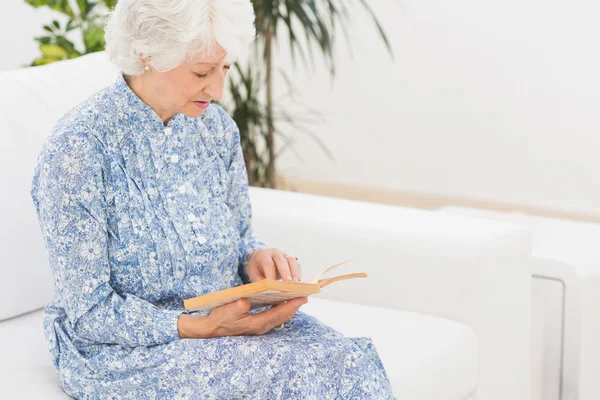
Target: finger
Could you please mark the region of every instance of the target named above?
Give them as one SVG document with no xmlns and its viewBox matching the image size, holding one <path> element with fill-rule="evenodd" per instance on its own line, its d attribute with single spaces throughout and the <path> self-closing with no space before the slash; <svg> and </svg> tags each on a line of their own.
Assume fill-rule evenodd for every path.
<svg viewBox="0 0 600 400">
<path fill-rule="evenodd" d="M 232 302 L 213 308 L 210 312 L 209 316 L 215 327 L 220 330 L 225 329 L 229 335 L 236 331 L 231 331 L 231 321 L 238 320 L 248 316 L 247 312 L 248 312 L 251 306 L 250 302 L 248 298 L 241 298 L 236 301 Z"/>
<path fill-rule="evenodd" d="M 300 265 L 295 257 L 286 257 L 286 259 L 290 268 L 292 279 L 292 280 L 299 281 L 301 280 Z"/>
<path fill-rule="evenodd" d="M 277 275 L 276 277 L 277 272 L 275 263 L 271 256 L 267 258 L 267 259 L 261 262 L 260 267 L 262 270 L 266 279 L 278 280 L 277 279 Z"/>
<path fill-rule="evenodd" d="M 252 318 L 256 319 L 256 324 L 269 330 L 291 319 L 299 308 L 309 300 L 305 297 L 299 297 L 277 305 L 272 306 L 270 309 L 256 314 L 252 314 Z"/>
<path fill-rule="evenodd" d="M 308 301 L 306 297 L 301 297 L 303 298 L 298 298 L 279 304 L 275 307 L 275 311 L 280 313 L 274 315 L 272 319 L 268 320 L 266 327 L 270 330 L 285 323 L 292 319 L 300 307 Z"/>
<path fill-rule="evenodd" d="M 244 314 L 248 312 L 250 310 L 251 304 L 250 300 L 248 298 L 242 297 L 244 298 L 241 298 L 236 301 L 237 305 L 238 311 L 240 314 Z"/>
<path fill-rule="evenodd" d="M 283 252 L 284 255 L 290 265 L 290 267 L 292 274 L 292 279 L 294 279 L 294 277 L 298 277 L 298 281 L 302 281 L 302 269 L 297 257 L 289 258 L 289 254 L 285 252 Z"/>
<path fill-rule="evenodd" d="M 245 314 L 250 310 L 251 304 L 249 299 L 244 297 L 232 302 L 227 303 L 223 305 L 216 307 L 211 310 L 211 314 L 218 315 L 222 315 L 228 318 L 232 315 L 239 316 Z"/>
<path fill-rule="evenodd" d="M 289 264 L 288 264 L 287 260 L 280 251 L 272 253 L 272 257 L 275 263 L 280 275 L 284 281 L 292 281 L 291 273 Z"/>
</svg>

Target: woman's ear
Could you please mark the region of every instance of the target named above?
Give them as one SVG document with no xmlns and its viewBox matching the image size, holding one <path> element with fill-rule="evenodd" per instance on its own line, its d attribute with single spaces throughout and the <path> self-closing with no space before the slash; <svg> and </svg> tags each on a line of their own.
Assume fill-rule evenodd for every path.
<svg viewBox="0 0 600 400">
<path fill-rule="evenodd" d="M 140 58 L 141 60 L 144 64 L 144 68 L 146 71 L 150 70 L 150 57 L 144 57 L 143 53 L 140 52 Z"/>
</svg>

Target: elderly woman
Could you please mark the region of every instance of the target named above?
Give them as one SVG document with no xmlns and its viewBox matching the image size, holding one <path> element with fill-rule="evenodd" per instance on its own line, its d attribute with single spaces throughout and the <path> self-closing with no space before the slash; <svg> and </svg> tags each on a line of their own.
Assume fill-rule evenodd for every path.
<svg viewBox="0 0 600 400">
<path fill-rule="evenodd" d="M 250 0 L 120 0 L 106 25 L 106 52 L 121 71 L 114 82 L 65 114 L 58 122 L 40 153 L 30 189 L 53 270 L 56 297 L 45 308 L 44 330 L 63 391 L 77 399 L 394 399 L 388 378 L 370 338 L 348 338 L 298 308 L 308 301 L 303 297 L 279 305 L 252 310 L 246 298 L 206 312 L 189 312 L 183 308 L 184 299 L 267 278 L 293 280 L 301 278 L 297 259 L 260 241 L 253 235 L 247 176 L 237 126 L 221 107 L 210 102 L 221 98 L 227 72 L 239 51 L 254 38 L 254 14 Z"/>
</svg>

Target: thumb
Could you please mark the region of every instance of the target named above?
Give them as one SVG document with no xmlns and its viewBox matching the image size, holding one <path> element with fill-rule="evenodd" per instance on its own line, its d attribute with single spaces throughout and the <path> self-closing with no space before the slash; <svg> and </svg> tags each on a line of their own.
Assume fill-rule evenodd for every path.
<svg viewBox="0 0 600 400">
<path fill-rule="evenodd" d="M 234 304 L 236 307 L 237 311 L 241 314 L 247 313 L 249 310 L 251 306 L 251 304 L 248 298 L 239 298 Z"/>
</svg>

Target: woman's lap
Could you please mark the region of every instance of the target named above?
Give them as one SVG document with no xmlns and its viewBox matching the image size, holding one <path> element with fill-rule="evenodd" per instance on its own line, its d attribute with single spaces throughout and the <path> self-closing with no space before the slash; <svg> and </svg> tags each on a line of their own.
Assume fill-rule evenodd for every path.
<svg viewBox="0 0 600 400">
<path fill-rule="evenodd" d="M 206 339 L 180 339 L 154 349 L 155 354 L 144 361 L 142 351 L 138 356 L 134 350 L 127 356 L 143 362 L 132 363 L 132 369 L 121 371 L 111 371 L 111 378 L 77 383 L 71 382 L 74 389 L 87 383 L 95 386 L 95 392 L 80 398 L 104 398 L 108 395 L 117 394 L 123 399 L 133 398 L 176 399 L 237 399 L 258 398 L 281 399 L 293 398 L 338 399 L 392 399 L 391 388 L 376 351 L 368 338 L 347 338 L 314 317 L 300 311 L 280 330 L 272 330 L 261 336 L 230 336 Z M 98 397 L 99 391 L 106 394 Z"/>
</svg>

